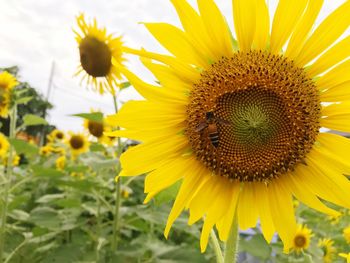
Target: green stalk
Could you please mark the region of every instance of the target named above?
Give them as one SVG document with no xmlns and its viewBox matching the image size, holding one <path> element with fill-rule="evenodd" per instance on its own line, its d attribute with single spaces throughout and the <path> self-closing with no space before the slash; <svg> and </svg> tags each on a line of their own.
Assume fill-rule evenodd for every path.
<svg viewBox="0 0 350 263">
<path fill-rule="evenodd" d="M 237 254 L 239 238 L 238 225 L 237 219 L 237 215 L 235 214 L 232 224 L 228 239 L 226 243 L 224 259 L 224 263 L 236 263 L 237 261 Z"/>
<path fill-rule="evenodd" d="M 111 245 L 112 251 L 114 251 L 117 249 L 118 245 L 119 214 L 120 210 L 121 202 L 121 179 L 120 177 L 116 184 L 115 201 L 114 213 L 113 228 L 113 237 Z M 116 172 L 118 176 L 121 170 L 121 167 L 119 159 L 122 152 L 122 147 L 121 140 L 118 136 L 118 146 L 117 150 L 118 164 L 116 171 Z M 116 115 L 118 112 L 118 108 L 117 99 L 115 94 L 113 94 L 113 99 L 115 111 Z M 121 128 L 117 127 L 117 131 Z"/>
<path fill-rule="evenodd" d="M 220 245 L 216 235 L 214 229 L 212 229 L 210 235 L 212 247 L 215 253 L 216 257 L 216 262 L 219 263 L 224 263 L 224 261 Z"/>
<path fill-rule="evenodd" d="M 4 253 L 5 237 L 6 229 L 7 217 L 9 198 L 9 191 L 11 187 L 11 182 L 13 171 L 13 167 L 14 149 L 12 145 L 10 145 L 5 176 L 4 177 L 5 180 L 3 196 L 3 207 L 1 216 L 0 237 L 0 262 L 3 262 Z M 12 108 L 10 114 L 10 132 L 9 136 L 10 140 L 15 138 L 16 124 L 17 111 L 17 107 L 16 103 L 15 103 Z"/>
</svg>

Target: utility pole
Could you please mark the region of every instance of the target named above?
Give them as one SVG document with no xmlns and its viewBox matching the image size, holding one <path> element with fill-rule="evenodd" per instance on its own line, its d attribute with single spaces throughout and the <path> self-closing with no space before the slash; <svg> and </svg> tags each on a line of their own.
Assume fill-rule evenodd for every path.
<svg viewBox="0 0 350 263">
<path fill-rule="evenodd" d="M 46 99 L 48 101 L 49 101 L 52 90 L 54 85 L 53 84 L 53 80 L 55 72 L 55 61 L 52 61 L 51 67 L 48 84 L 47 88 Z M 40 145 L 41 146 L 43 146 L 45 141 L 45 136 L 46 126 L 44 125 L 41 132 Z M 47 110 L 45 107 L 43 114 L 43 118 L 46 119 L 47 111 Z"/>
</svg>

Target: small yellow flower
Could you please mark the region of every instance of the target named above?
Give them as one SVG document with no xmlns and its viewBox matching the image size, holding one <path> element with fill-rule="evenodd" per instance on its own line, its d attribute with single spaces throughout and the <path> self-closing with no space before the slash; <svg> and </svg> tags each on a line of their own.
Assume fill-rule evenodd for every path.
<svg viewBox="0 0 350 263">
<path fill-rule="evenodd" d="M 65 137 L 65 135 L 63 131 L 56 129 L 52 131 L 47 137 L 47 139 L 51 142 L 58 141 L 62 141 Z"/>
<path fill-rule="evenodd" d="M 80 133 L 71 133 L 69 138 L 68 138 L 66 142 L 71 150 L 73 156 L 75 157 L 80 154 L 87 152 L 89 150 L 89 146 L 90 144 L 85 135 L 84 135 Z"/>
<path fill-rule="evenodd" d="M 309 247 L 310 243 L 310 240 L 312 236 L 312 231 L 305 226 L 299 225 L 298 226 L 297 231 L 294 237 L 293 242 L 293 247 L 292 247 L 298 254 Z"/>
<path fill-rule="evenodd" d="M 318 245 L 323 251 L 323 262 L 326 263 L 330 263 L 334 262 L 332 260 L 335 254 L 336 250 L 334 246 L 334 241 L 328 238 L 324 238 L 324 239 L 319 240 Z"/>
<path fill-rule="evenodd" d="M 0 133 L 0 158 L 4 158 L 6 155 L 7 157 L 7 155 L 10 145 L 8 141 L 6 136 L 2 133 Z"/>
<path fill-rule="evenodd" d="M 350 244 L 350 225 L 343 230 L 343 235 L 347 243 Z"/>
<path fill-rule="evenodd" d="M 111 34 L 107 34 L 106 29 L 98 27 L 96 19 L 93 20 L 93 23 L 87 23 L 85 19 L 84 14 L 80 14 L 77 18 L 78 27 L 80 32 L 73 30 L 76 36 L 76 40 L 79 46 L 80 58 L 80 64 L 76 75 L 83 74 L 82 82 L 85 78 L 87 83 L 88 84 L 92 84 L 93 88 L 102 94 L 108 90 L 111 94 L 115 94 L 115 88 L 119 86 L 121 77 L 121 74 L 116 65 L 121 66 L 125 60 L 123 57 L 122 45 L 123 45 L 121 37 L 115 37 Z"/>
<path fill-rule="evenodd" d="M 53 149 L 52 145 L 48 144 L 45 144 L 47 145 L 41 147 L 39 151 L 40 155 L 47 156 L 49 156 L 51 154 Z"/>
<path fill-rule="evenodd" d="M 81 180 L 85 178 L 84 173 L 80 172 L 73 172 L 69 175 L 75 178 L 77 178 Z"/>
<path fill-rule="evenodd" d="M 55 164 L 57 169 L 59 170 L 63 170 L 65 168 L 66 162 L 66 157 L 64 155 L 60 156 L 60 157 L 56 159 Z"/>
<path fill-rule="evenodd" d="M 94 137 L 99 141 L 97 142 L 107 145 L 112 145 L 114 141 L 115 137 L 111 137 L 105 134 L 112 131 L 112 127 L 107 123 L 106 118 L 99 122 L 86 119 L 85 118 L 84 125 L 85 129 Z"/>
<path fill-rule="evenodd" d="M 340 214 L 331 215 L 327 216 L 328 219 L 332 225 L 334 225 L 338 224 L 342 216 L 341 212 Z"/>
<path fill-rule="evenodd" d="M 15 77 L 11 74 L 5 71 L 4 71 L 0 73 L 0 116 L 4 118 L 8 118 L 8 111 L 10 103 L 10 95 L 11 91 L 18 83 Z"/>
<path fill-rule="evenodd" d="M 347 261 L 347 263 L 350 263 L 350 253 L 346 254 L 347 253 L 339 253 L 339 256 L 345 258 Z"/>
</svg>

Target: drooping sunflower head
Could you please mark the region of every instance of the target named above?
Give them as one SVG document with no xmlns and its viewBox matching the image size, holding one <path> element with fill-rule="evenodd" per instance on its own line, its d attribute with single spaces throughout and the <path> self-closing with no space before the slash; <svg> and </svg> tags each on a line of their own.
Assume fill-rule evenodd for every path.
<svg viewBox="0 0 350 263">
<path fill-rule="evenodd" d="M 170 54 L 164 55 L 143 50 L 125 49 L 129 53 L 136 54 L 157 79 L 158 85 L 146 83 L 125 68 L 121 68 L 122 72 L 146 100 L 127 102 L 113 119 L 115 125 L 124 128 L 113 135 L 139 140 L 144 143 L 129 150 L 120 157 L 123 169 L 122 175 L 130 176 L 148 173 L 145 182 L 146 201 L 181 179 L 182 184 L 169 217 L 165 232 L 166 237 L 174 221 L 185 208 L 190 210 L 189 225 L 204 218 L 201 239 L 201 250 L 205 251 L 211 229 L 216 226 L 221 240 L 227 240 L 234 215 L 238 216 L 238 223 L 241 229 L 253 228 L 260 217 L 262 231 L 267 241 L 271 241 L 273 234 L 277 231 L 287 251 L 295 245 L 294 240 L 298 228 L 295 220 L 293 198 L 315 209 L 335 217 L 340 214 L 328 207 L 321 200 L 325 200 L 350 209 L 350 181 L 343 175 L 350 170 L 350 159 L 345 157 L 350 150 L 350 141 L 344 137 L 320 131 L 320 127 L 350 133 L 350 74 L 350 35 L 338 42 L 338 38 L 350 27 L 350 2 L 346 1 L 333 12 L 314 30 L 313 26 L 321 9 L 323 1 L 313 0 L 292 1 L 280 0 L 271 23 L 268 7 L 265 0 L 233 0 L 233 9 L 235 36 L 230 35 L 232 30 L 213 0 L 198 0 L 198 9 L 194 8 L 185 0 L 171 0 L 180 18 L 182 28 L 163 23 L 144 23 L 150 32 Z"/>
<path fill-rule="evenodd" d="M 350 244 L 350 225 L 343 230 L 343 235 L 347 243 Z"/>
<path fill-rule="evenodd" d="M 51 142 L 59 141 L 63 141 L 65 138 L 65 133 L 63 131 L 56 129 L 54 129 L 47 137 L 47 139 Z"/>
<path fill-rule="evenodd" d="M 80 14 L 77 18 L 77 22 L 79 31 L 74 31 L 76 36 L 76 40 L 79 46 L 80 60 L 79 68 L 77 74 L 83 74 L 82 82 L 86 79 L 88 85 L 92 84 L 93 88 L 102 94 L 107 91 L 113 94 L 118 86 L 121 75 L 115 64 L 122 65 L 125 60 L 123 57 L 122 45 L 122 41 L 121 37 L 115 37 L 111 34 L 107 34 L 106 29 L 98 27 L 96 19 L 91 23 L 86 22 L 84 14 Z"/>
<path fill-rule="evenodd" d="M 326 238 L 319 240 L 318 245 L 322 250 L 323 252 L 323 259 L 324 263 L 331 263 L 334 261 L 332 261 L 334 257 L 336 252 L 336 248 L 334 246 L 334 241 L 330 239 Z"/>
<path fill-rule="evenodd" d="M 10 145 L 8 141 L 6 136 L 2 133 L 0 133 L 0 158 L 2 158 L 2 159 L 6 157 L 7 156 Z"/>
<path fill-rule="evenodd" d="M 4 118 L 7 118 L 8 114 L 8 110 L 10 105 L 10 99 L 11 91 L 18 83 L 15 77 L 11 74 L 6 71 L 4 71 L 0 73 L 0 116 Z"/>
<path fill-rule="evenodd" d="M 297 231 L 294 237 L 293 242 L 293 249 L 297 252 L 295 253 L 299 253 L 305 250 L 309 247 L 312 234 L 312 231 L 305 226 L 302 225 L 298 225 Z"/>
<path fill-rule="evenodd" d="M 73 156 L 77 156 L 78 155 L 87 152 L 90 144 L 86 136 L 82 134 L 78 133 L 71 133 L 69 137 L 66 142 L 68 145 L 71 151 Z"/>
</svg>

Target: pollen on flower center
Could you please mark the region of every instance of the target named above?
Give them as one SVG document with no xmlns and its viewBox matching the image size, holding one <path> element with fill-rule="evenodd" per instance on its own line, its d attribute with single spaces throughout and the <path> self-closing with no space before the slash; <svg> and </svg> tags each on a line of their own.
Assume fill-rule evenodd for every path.
<svg viewBox="0 0 350 263">
<path fill-rule="evenodd" d="M 296 67 L 293 62 L 283 57 L 259 51 L 253 51 L 246 53 L 237 53 L 232 57 L 222 59 L 203 72 L 198 83 L 194 85 L 187 110 L 187 127 L 186 132 L 193 150 L 200 161 L 216 174 L 241 181 L 267 181 L 294 169 L 295 165 L 304 161 L 304 157 L 311 149 L 318 133 L 321 110 L 318 92 L 312 80 L 307 77 L 303 69 Z"/>
<path fill-rule="evenodd" d="M 109 48 L 107 44 L 93 37 L 88 36 L 81 40 L 79 47 L 81 64 L 84 70 L 90 75 L 94 77 L 105 77 L 109 72 L 111 68 L 112 64 L 111 60 L 112 56 L 111 50 Z"/>
<path fill-rule="evenodd" d="M 83 138 L 82 140 L 81 136 L 73 135 L 70 139 L 70 144 L 73 149 L 79 149 L 83 147 L 84 143 Z"/>
</svg>

